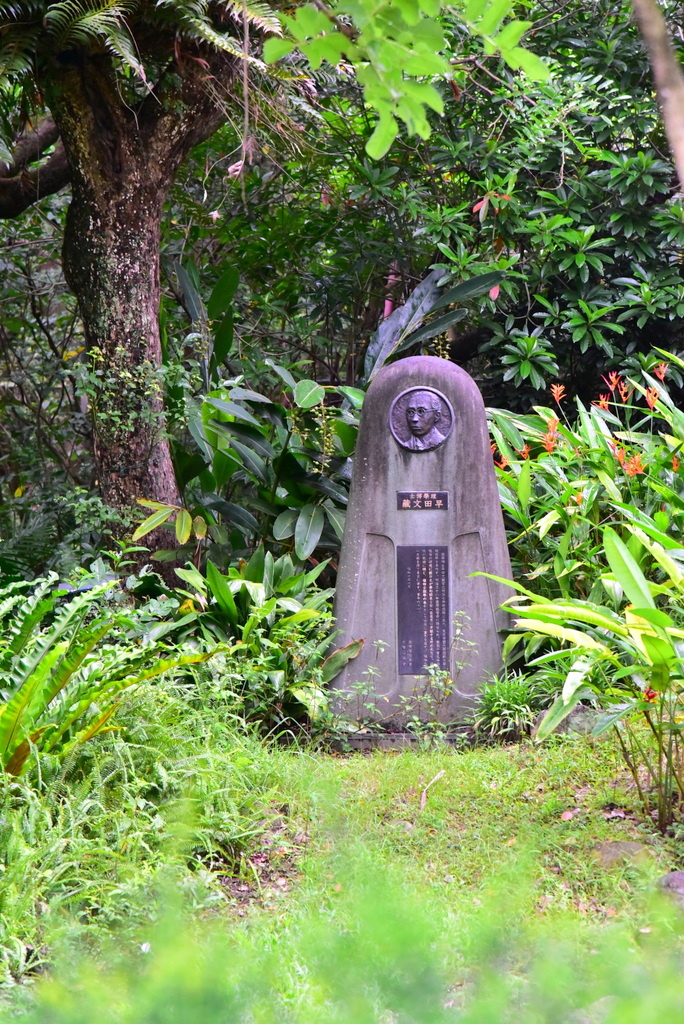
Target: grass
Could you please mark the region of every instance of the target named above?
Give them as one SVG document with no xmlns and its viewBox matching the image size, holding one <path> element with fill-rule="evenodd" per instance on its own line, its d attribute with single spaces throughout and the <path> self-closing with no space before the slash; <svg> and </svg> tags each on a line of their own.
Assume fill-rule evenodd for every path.
<svg viewBox="0 0 684 1024">
<path fill-rule="evenodd" d="M 541 749 L 529 744 L 456 752 L 451 748 L 346 756 L 265 747 L 236 733 L 219 702 L 190 701 L 181 689 L 157 687 L 121 716 L 123 734 L 100 741 L 62 774 L 46 772 L 37 794 L 22 786 L 6 787 L 3 823 L 11 831 L 0 899 L 5 1017 L 60 1024 L 93 1021 L 144 1024 L 295 1021 L 388 1024 L 401 1021 L 558 1021 L 607 993 L 624 1005 L 656 1007 L 664 1015 L 680 1011 L 679 919 L 653 895 L 656 877 L 679 864 L 679 845 L 639 820 L 618 752 L 610 740 L 564 739 Z M 636 840 L 649 850 L 638 863 L 618 862 L 606 869 L 596 855 L 596 843 Z"/>
</svg>

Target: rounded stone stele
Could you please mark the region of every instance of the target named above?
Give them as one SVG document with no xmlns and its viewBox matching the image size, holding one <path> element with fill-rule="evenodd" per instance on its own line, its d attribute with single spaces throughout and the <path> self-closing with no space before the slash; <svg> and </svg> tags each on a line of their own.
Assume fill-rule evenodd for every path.
<svg viewBox="0 0 684 1024">
<path fill-rule="evenodd" d="M 414 452 L 430 451 L 440 446 L 450 436 L 454 423 L 454 411 L 452 405 L 443 393 L 429 386 L 417 386 L 402 391 L 392 402 L 389 413 L 389 425 L 390 431 L 396 442 L 406 450 Z"/>
</svg>

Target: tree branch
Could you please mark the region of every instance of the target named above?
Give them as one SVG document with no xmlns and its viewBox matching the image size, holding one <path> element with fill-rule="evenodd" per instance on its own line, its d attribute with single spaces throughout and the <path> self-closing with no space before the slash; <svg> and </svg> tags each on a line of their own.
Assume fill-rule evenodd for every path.
<svg viewBox="0 0 684 1024">
<path fill-rule="evenodd" d="M 59 132 L 52 118 L 47 117 L 34 129 L 24 131 L 16 138 L 12 154 L 12 161 L 10 165 L 0 164 L 0 173 L 7 178 L 13 176 L 33 162 L 39 159 L 46 150 L 57 142 L 59 138 Z"/>
<path fill-rule="evenodd" d="M 60 141 L 52 155 L 40 166 L 27 169 L 26 165 L 31 158 L 30 139 L 28 136 L 24 145 L 10 167 L 6 169 L 4 165 L 0 169 L 0 219 L 14 218 L 43 197 L 58 192 L 69 183 L 70 177 L 65 152 Z M 45 142 L 44 148 L 51 143 Z"/>
</svg>

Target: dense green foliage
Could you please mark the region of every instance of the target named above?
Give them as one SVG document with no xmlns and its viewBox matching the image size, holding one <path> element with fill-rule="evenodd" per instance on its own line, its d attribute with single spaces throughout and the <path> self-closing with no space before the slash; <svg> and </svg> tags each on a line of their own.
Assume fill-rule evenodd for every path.
<svg viewBox="0 0 684 1024">
<path fill-rule="evenodd" d="M 21 5 L 2 6 L 0 59 L 15 78 L 0 95 L 7 137 L 44 98 L 31 85 L 50 65 L 52 49 L 114 64 L 128 112 L 149 110 L 149 82 L 193 68 L 218 47 L 248 68 L 218 130 L 193 150 L 169 193 L 162 224 L 161 356 L 148 396 L 163 396 L 178 497 L 138 493 L 139 515 L 102 503 L 91 412 L 118 385 L 107 362 L 94 356 L 58 262 L 67 202 L 50 196 L 0 233 L 0 664 L 0 983 L 31 1020 L 259 1020 L 574 1021 L 596 998 L 611 998 L 607 1021 L 681 1014 L 679 924 L 663 906 L 639 903 L 653 877 L 630 864 L 616 877 L 593 864 L 593 840 L 646 838 L 665 868 L 681 861 L 684 532 L 684 210 L 660 126 L 648 69 L 627 4 L 573 0 L 559 8 L 474 2 L 456 12 L 431 3 L 306 5 L 278 16 L 263 4 L 166 3 Z M 453 359 L 474 374 L 489 404 L 493 450 L 515 575 L 508 671 L 487 688 L 469 726 L 474 741 L 518 741 L 532 730 L 543 744 L 581 701 L 596 715 L 594 738 L 496 750 L 451 750 L 430 720 L 452 681 L 437 672 L 416 695 L 412 729 L 430 753 L 365 763 L 312 753 L 311 740 L 338 747 L 364 724 L 368 680 L 360 682 L 344 717 L 329 707 L 325 686 L 364 642 L 334 650 L 330 603 L 365 386 L 384 363 L 419 351 Z M 23 986 L 45 970 L 53 977 L 36 998 Z M 604 923 L 616 913 L 624 931 L 606 938 Z M 501 881 L 491 881 L 490 863 L 505 863 Z M 675 29 L 682 12 L 667 4 Z"/>
</svg>

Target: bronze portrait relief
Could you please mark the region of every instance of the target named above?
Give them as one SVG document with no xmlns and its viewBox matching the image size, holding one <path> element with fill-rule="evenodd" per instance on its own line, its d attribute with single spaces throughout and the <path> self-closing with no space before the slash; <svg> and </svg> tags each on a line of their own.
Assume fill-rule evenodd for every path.
<svg viewBox="0 0 684 1024">
<path fill-rule="evenodd" d="M 389 426 L 393 437 L 402 448 L 413 452 L 431 451 L 438 447 L 447 439 L 453 427 L 454 412 L 450 402 L 441 392 L 429 387 L 414 387 L 400 393 L 392 402 L 389 415 Z"/>
</svg>

